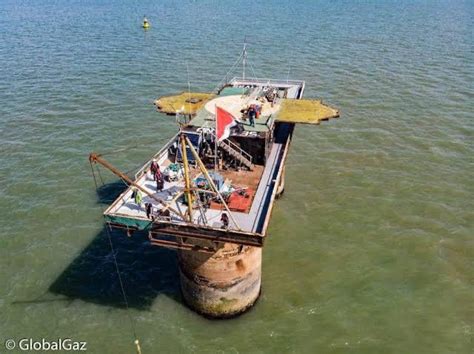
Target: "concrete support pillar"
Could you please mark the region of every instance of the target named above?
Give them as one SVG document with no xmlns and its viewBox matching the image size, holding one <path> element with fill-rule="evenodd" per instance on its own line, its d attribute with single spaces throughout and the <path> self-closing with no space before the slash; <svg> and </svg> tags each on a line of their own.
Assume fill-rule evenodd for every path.
<svg viewBox="0 0 474 354">
<path fill-rule="evenodd" d="M 283 167 L 278 183 L 276 194 L 276 198 L 279 198 L 283 194 L 285 186 L 285 167 Z"/>
<path fill-rule="evenodd" d="M 243 246 L 226 243 L 217 251 L 213 254 L 182 250 L 178 252 L 181 288 L 185 302 L 194 310 L 209 317 L 221 318 L 232 317 L 245 311 L 251 307 L 259 297 L 261 285 L 261 273 L 262 249 L 257 247 Z"/>
</svg>

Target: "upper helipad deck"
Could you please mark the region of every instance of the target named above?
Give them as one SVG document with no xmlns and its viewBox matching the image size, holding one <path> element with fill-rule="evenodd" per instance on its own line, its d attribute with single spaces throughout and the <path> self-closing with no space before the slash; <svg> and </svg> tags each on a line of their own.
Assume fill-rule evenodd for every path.
<svg viewBox="0 0 474 354">
<path fill-rule="evenodd" d="M 287 98 L 295 99 L 299 98 L 304 89 L 304 81 L 289 80 L 255 79 L 246 79 L 234 78 L 218 91 L 218 96 L 211 99 L 207 102 L 196 112 L 196 116 L 190 121 L 189 125 L 196 127 L 206 127 L 213 128 L 215 125 L 215 114 L 216 106 L 220 107 L 231 113 L 240 123 L 245 132 L 252 133 L 266 132 L 273 128 L 274 123 L 282 101 Z M 249 105 L 259 105 L 261 108 L 261 113 L 253 126 L 245 118 L 244 112 Z"/>
</svg>

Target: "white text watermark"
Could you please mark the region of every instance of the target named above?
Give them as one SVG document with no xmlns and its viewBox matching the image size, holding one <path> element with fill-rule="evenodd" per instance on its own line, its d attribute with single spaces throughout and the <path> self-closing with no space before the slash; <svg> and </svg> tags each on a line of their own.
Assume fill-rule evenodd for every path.
<svg viewBox="0 0 474 354">
<path fill-rule="evenodd" d="M 60 338 L 53 340 L 43 338 L 39 339 L 27 338 L 23 338 L 18 340 L 14 339 L 9 339 L 5 340 L 4 345 L 6 350 L 27 351 L 71 351 L 87 351 L 87 342 L 83 341 L 76 341 L 69 338 Z"/>
</svg>

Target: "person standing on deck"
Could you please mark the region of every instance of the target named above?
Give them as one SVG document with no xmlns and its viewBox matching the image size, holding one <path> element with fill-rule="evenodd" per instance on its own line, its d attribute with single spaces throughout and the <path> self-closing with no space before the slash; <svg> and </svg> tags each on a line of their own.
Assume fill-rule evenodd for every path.
<svg viewBox="0 0 474 354">
<path fill-rule="evenodd" d="M 160 168 L 156 159 L 153 159 L 150 165 L 150 171 L 154 179 L 156 180 L 156 174 L 160 169 Z"/>
<path fill-rule="evenodd" d="M 226 213 L 222 213 L 221 217 L 222 227 L 223 228 L 227 229 L 229 225 L 229 218 L 227 214 Z"/>
<path fill-rule="evenodd" d="M 255 120 L 256 114 L 255 105 L 251 105 L 248 111 L 249 121 L 251 126 L 254 127 L 255 125 Z"/>
<path fill-rule="evenodd" d="M 147 218 L 152 219 L 153 219 L 152 216 L 152 203 L 145 203 L 145 209 L 147 217 Z"/>
<path fill-rule="evenodd" d="M 163 190 L 164 186 L 164 179 L 163 175 L 160 170 L 158 170 L 155 176 L 155 178 L 157 185 L 157 189 L 160 193 Z"/>
<path fill-rule="evenodd" d="M 132 193 L 132 197 L 134 198 L 135 205 L 136 203 L 140 210 L 141 207 L 142 201 L 142 196 L 140 191 L 136 189 L 134 189 Z"/>
<path fill-rule="evenodd" d="M 163 177 L 162 173 L 158 164 L 157 163 L 156 171 L 155 169 L 154 176 L 154 180 L 157 181 L 159 180 L 157 179 L 163 178 Z"/>
</svg>

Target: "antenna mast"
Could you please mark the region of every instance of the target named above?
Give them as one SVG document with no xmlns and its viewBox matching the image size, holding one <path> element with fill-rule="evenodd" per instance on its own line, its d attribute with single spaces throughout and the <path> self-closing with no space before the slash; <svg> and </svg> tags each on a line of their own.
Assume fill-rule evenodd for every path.
<svg viewBox="0 0 474 354">
<path fill-rule="evenodd" d="M 243 62 L 242 60 L 243 66 L 243 72 L 242 76 L 244 80 L 246 77 L 246 63 L 247 55 L 246 44 L 246 40 L 244 40 L 243 55 Z"/>
</svg>

